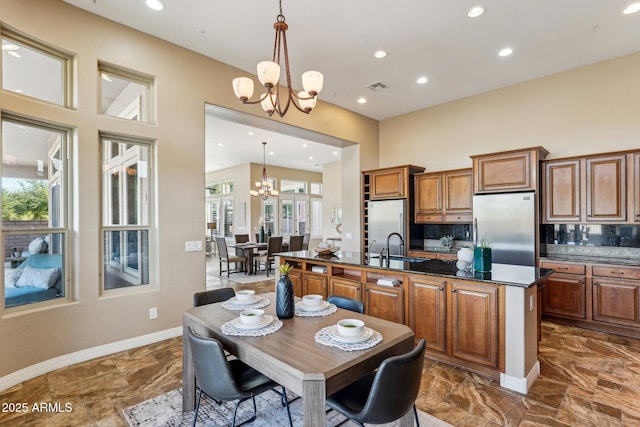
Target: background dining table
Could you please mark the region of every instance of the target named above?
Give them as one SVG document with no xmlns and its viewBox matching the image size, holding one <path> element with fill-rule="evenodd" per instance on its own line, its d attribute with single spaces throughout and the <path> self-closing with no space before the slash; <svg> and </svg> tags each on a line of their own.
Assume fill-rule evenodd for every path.
<svg viewBox="0 0 640 427">
<path fill-rule="evenodd" d="M 235 249 L 236 255 L 246 257 L 247 261 L 245 269 L 245 274 L 250 275 L 254 273 L 253 266 L 253 258 L 261 251 L 267 251 L 267 243 L 245 242 L 247 243 L 234 243 L 227 246 Z M 288 242 L 282 242 L 282 252 L 286 252 L 288 249 Z"/>
<path fill-rule="evenodd" d="M 410 328 L 404 325 L 341 309 L 330 315 L 311 317 L 294 316 L 290 319 L 282 319 L 283 325 L 278 331 L 264 336 L 242 336 L 226 335 L 222 333 L 222 326 L 238 316 L 239 312 L 225 309 L 220 302 L 190 309 L 183 314 L 184 338 L 189 327 L 199 335 L 217 338 L 229 352 L 293 392 L 303 397 L 304 417 L 303 426 L 324 426 L 326 396 L 330 395 L 376 369 L 383 360 L 391 356 L 408 352 L 414 347 L 414 334 Z M 383 339 L 373 347 L 362 350 L 348 351 L 318 343 L 314 335 L 323 328 L 333 325 L 343 318 L 354 318 L 363 320 L 366 326 L 382 334 Z M 195 378 L 188 340 L 183 339 L 183 412 L 194 410 L 195 394 Z M 265 314 L 275 316 L 275 292 L 258 294 L 270 300 L 270 304 L 264 308 Z M 411 411 L 400 419 L 400 426 L 413 426 L 413 417 Z"/>
</svg>

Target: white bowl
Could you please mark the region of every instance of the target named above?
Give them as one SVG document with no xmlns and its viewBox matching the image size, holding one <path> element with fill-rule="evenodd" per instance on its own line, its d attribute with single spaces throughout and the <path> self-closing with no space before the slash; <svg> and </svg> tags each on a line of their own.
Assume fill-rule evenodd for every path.
<svg viewBox="0 0 640 427">
<path fill-rule="evenodd" d="M 240 321 L 245 324 L 256 324 L 260 323 L 264 321 L 264 310 L 260 309 L 252 309 L 248 310 L 240 312 Z"/>
<path fill-rule="evenodd" d="M 254 299 L 255 295 L 255 291 L 253 290 L 240 290 L 235 293 L 236 300 L 239 301 L 249 301 Z"/>
<path fill-rule="evenodd" d="M 364 331 L 364 323 L 362 320 L 354 319 L 343 319 L 337 322 L 338 332 L 341 336 L 346 337 L 357 337 L 362 335 Z"/>
<path fill-rule="evenodd" d="M 303 304 L 310 307 L 313 307 L 321 305 L 323 301 L 323 296 L 318 294 L 311 294 L 307 295 L 303 295 Z"/>
</svg>

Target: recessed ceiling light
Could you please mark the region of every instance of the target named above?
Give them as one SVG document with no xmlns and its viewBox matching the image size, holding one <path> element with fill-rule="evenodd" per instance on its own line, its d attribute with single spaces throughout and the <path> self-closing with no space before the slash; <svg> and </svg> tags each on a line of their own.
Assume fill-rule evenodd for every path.
<svg viewBox="0 0 640 427">
<path fill-rule="evenodd" d="M 480 16 L 484 14 L 486 10 L 483 6 L 479 5 L 478 5 L 471 7 L 467 12 L 467 16 L 470 18 L 475 18 Z"/>
<path fill-rule="evenodd" d="M 313 160 L 313 156 L 309 156 L 308 158 L 309 160 Z"/>
<path fill-rule="evenodd" d="M 306 148 L 307 146 L 308 148 L 308 144 L 306 143 L 302 143 L 302 147 Z"/>
<path fill-rule="evenodd" d="M 356 101 L 360 104 L 365 104 L 367 102 L 366 98 L 362 97 L 360 98 Z"/>
<path fill-rule="evenodd" d="M 2 44 L 2 50 L 5 51 L 11 51 L 18 50 L 19 48 L 19 46 L 14 44 Z"/>
<path fill-rule="evenodd" d="M 8 54 L 9 55 L 15 58 L 21 58 L 21 55 L 15 51 L 12 50 L 7 52 Z"/>
<path fill-rule="evenodd" d="M 334 155 L 338 155 L 338 151 L 333 151 L 332 154 Z"/>
<path fill-rule="evenodd" d="M 428 82 L 428 78 L 426 76 L 422 76 L 418 78 L 416 82 L 419 84 L 424 84 Z"/>
<path fill-rule="evenodd" d="M 637 12 L 640 11 L 640 2 L 636 2 L 638 3 L 633 3 L 629 5 L 623 10 L 623 14 L 632 14 Z"/>
<path fill-rule="evenodd" d="M 387 52 L 383 50 L 378 50 L 374 53 L 374 57 L 379 59 L 383 58 L 387 56 Z"/>
<path fill-rule="evenodd" d="M 508 48 L 504 48 L 499 51 L 498 54 L 500 57 L 504 57 L 509 56 L 513 53 L 513 49 L 506 47 Z"/>
<path fill-rule="evenodd" d="M 274 151 L 270 151 L 269 154 L 270 155 L 272 156 L 276 154 L 275 153 Z"/>
<path fill-rule="evenodd" d="M 221 142 L 220 141 L 217 145 L 221 147 L 225 145 Z"/>
<path fill-rule="evenodd" d="M 19 89 L 16 89 L 15 92 L 18 93 L 23 93 L 23 90 Z"/>
<path fill-rule="evenodd" d="M 146 0 L 146 5 L 150 8 L 154 10 L 159 11 L 164 9 L 164 6 L 160 0 Z"/>
<path fill-rule="evenodd" d="M 248 135 L 253 136 L 254 136 L 254 132 L 253 131 L 249 131 L 248 134 Z"/>
<path fill-rule="evenodd" d="M 107 74 L 105 73 L 101 73 L 101 76 L 102 80 L 106 81 L 107 82 L 112 82 L 112 81 L 111 77 Z"/>
</svg>

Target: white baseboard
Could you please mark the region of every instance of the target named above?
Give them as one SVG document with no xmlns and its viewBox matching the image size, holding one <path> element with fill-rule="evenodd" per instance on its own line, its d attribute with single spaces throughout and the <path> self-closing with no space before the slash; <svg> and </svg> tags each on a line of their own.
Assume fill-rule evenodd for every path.
<svg viewBox="0 0 640 427">
<path fill-rule="evenodd" d="M 500 373 L 500 386 L 526 395 L 528 391 L 540 374 L 540 364 L 538 360 L 536 362 L 525 378 L 519 378 Z"/>
<path fill-rule="evenodd" d="M 173 328 L 137 337 L 95 347 L 68 354 L 44 361 L 12 373 L 4 377 L 0 378 L 0 391 L 7 389 L 28 380 L 55 370 L 61 368 L 111 354 L 150 344 L 182 335 L 183 326 Z"/>
</svg>

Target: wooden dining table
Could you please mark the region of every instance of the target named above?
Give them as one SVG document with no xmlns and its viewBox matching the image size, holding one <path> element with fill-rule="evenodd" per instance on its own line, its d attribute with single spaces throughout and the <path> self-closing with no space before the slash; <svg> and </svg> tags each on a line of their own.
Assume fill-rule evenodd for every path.
<svg viewBox="0 0 640 427">
<path fill-rule="evenodd" d="M 267 243 L 245 242 L 247 243 L 236 243 L 227 246 L 236 250 L 236 255 L 242 256 L 247 259 L 245 270 L 245 274 L 250 275 L 255 273 L 253 269 L 253 259 L 256 254 L 257 256 L 256 250 L 261 251 L 267 251 Z M 285 252 L 288 250 L 288 242 L 282 242 L 282 251 Z"/>
<path fill-rule="evenodd" d="M 192 411 L 195 406 L 195 379 L 192 357 L 186 331 L 191 327 L 197 334 L 218 339 L 228 352 L 303 398 L 303 426 L 325 426 L 325 402 L 327 397 L 376 369 L 383 360 L 391 356 L 408 352 L 414 347 L 414 334 L 410 328 L 404 325 L 341 309 L 328 316 L 303 317 L 295 316 L 290 319 L 282 319 L 283 327 L 272 334 L 256 337 L 224 335 L 221 330 L 222 325 L 238 316 L 240 312 L 224 309 L 221 302 L 189 309 L 183 315 L 183 412 Z M 343 318 L 355 318 L 363 320 L 366 326 L 382 334 L 383 340 L 367 350 L 347 351 L 317 343 L 315 339 L 315 333 L 327 326 L 333 325 Z M 275 292 L 259 294 L 269 299 L 271 304 L 264 308 L 266 314 L 275 316 Z M 399 421 L 402 427 L 413 425 L 413 414 L 411 410 Z"/>
</svg>

